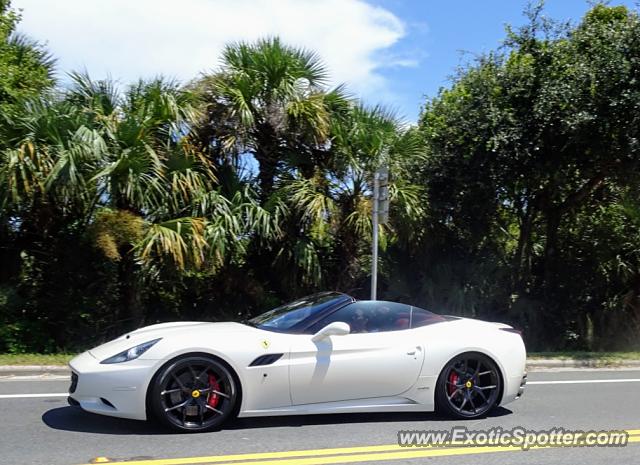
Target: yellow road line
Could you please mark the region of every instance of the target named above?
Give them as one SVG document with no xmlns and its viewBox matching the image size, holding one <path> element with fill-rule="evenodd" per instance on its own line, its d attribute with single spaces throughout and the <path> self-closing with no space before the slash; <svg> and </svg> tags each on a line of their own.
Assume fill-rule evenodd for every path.
<svg viewBox="0 0 640 465">
<path fill-rule="evenodd" d="M 228 462 L 219 465 L 324 465 L 397 460 L 403 460 L 444 456 L 453 456 L 505 452 L 514 452 L 523 451 L 520 447 L 514 446 L 505 447 L 499 446 L 464 446 L 466 447 L 448 448 L 443 448 L 439 447 L 431 448 L 410 448 L 406 448 L 401 452 L 393 452 L 347 455 L 335 455 L 324 457 L 298 458 L 279 460 L 273 460 L 242 462 Z M 528 450 L 537 450 L 568 447 L 566 448 L 573 448 L 570 446 L 533 446 Z M 640 442 L 640 437 L 629 437 L 629 443 L 636 442 Z"/>
<path fill-rule="evenodd" d="M 407 450 L 411 447 L 402 447 L 397 444 L 389 445 L 364 446 L 307 450 L 300 450 L 269 452 L 250 453 L 214 456 L 167 459 L 156 459 L 122 462 L 128 465 L 180 465 L 203 464 L 226 462 L 230 461 L 249 460 L 272 459 L 297 457 L 324 456 L 370 452 L 377 452 L 393 450 Z"/>
<path fill-rule="evenodd" d="M 452 455 L 461 455 L 522 450 L 517 446 L 478 446 L 466 445 L 460 448 L 461 443 L 454 443 L 447 447 L 435 446 L 402 447 L 397 444 L 302 450 L 251 453 L 211 456 L 158 459 L 153 459 L 119 462 L 128 465 L 194 465 L 201 464 L 242 465 L 313 465 L 343 463 L 353 463 L 367 461 L 378 461 Z M 634 430 L 625 430 L 629 435 L 629 443 L 640 442 L 640 429 Z M 529 449 L 540 449 L 556 447 L 577 447 L 575 446 L 533 446 Z"/>
</svg>

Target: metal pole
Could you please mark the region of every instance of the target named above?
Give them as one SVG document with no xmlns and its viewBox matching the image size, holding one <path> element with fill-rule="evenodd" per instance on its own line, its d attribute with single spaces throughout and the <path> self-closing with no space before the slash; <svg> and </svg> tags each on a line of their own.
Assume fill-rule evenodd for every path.
<svg viewBox="0 0 640 465">
<path fill-rule="evenodd" d="M 377 273 L 378 251 L 378 211 L 379 189 L 379 174 L 377 171 L 374 175 L 373 203 L 372 214 L 372 225 L 373 229 L 372 234 L 372 254 L 371 277 L 371 300 L 375 301 L 377 298 Z"/>
</svg>

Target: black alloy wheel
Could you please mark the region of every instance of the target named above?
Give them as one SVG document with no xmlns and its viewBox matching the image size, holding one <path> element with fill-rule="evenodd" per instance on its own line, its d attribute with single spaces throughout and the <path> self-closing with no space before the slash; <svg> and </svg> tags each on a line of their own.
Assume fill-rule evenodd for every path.
<svg viewBox="0 0 640 465">
<path fill-rule="evenodd" d="M 155 378 L 150 393 L 149 405 L 153 415 L 165 425 L 175 430 L 185 432 L 201 432 L 215 429 L 234 413 L 238 397 L 238 388 L 235 378 L 229 368 L 214 357 L 197 355 L 178 359 L 164 366 Z"/>
<path fill-rule="evenodd" d="M 445 367 L 438 378 L 436 396 L 436 406 L 437 410 L 456 418 L 464 418 L 469 419 L 481 417 L 497 405 L 502 388 L 500 375 L 495 362 L 485 355 L 478 353 L 466 353 L 453 358 Z"/>
</svg>

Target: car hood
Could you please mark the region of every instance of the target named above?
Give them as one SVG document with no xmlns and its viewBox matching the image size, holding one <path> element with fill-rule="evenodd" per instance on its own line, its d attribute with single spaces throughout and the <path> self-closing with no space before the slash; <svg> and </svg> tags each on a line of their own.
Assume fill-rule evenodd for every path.
<svg viewBox="0 0 640 465">
<path fill-rule="evenodd" d="M 230 322 L 174 322 L 157 324 L 137 329 L 118 338 L 91 349 L 88 351 L 92 356 L 101 361 L 143 343 L 157 339 L 168 337 L 178 332 L 181 332 L 195 335 L 201 332 L 205 332 L 209 335 L 214 335 L 217 333 L 224 333 L 224 334 L 256 331 L 251 327 L 240 323 Z M 153 347 L 149 351 L 149 355 L 152 355 Z M 143 357 L 148 354 L 144 353 Z"/>
</svg>

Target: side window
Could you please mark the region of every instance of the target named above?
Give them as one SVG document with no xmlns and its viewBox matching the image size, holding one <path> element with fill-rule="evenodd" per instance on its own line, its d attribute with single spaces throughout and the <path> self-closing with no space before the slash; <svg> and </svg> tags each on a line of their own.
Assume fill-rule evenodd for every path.
<svg viewBox="0 0 640 465">
<path fill-rule="evenodd" d="M 382 301 L 360 301 L 348 305 L 334 312 L 311 326 L 307 332 L 314 333 L 330 323 L 338 321 L 348 323 L 351 328 L 351 333 L 364 333 L 393 331 L 405 329 L 409 329 L 411 316 L 411 307 L 407 305 Z"/>
</svg>

